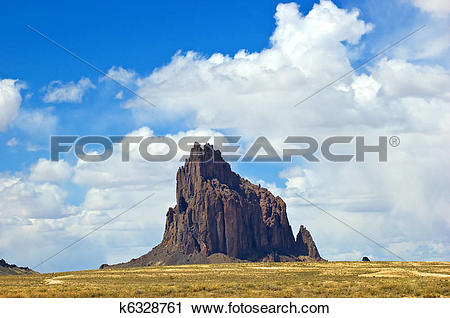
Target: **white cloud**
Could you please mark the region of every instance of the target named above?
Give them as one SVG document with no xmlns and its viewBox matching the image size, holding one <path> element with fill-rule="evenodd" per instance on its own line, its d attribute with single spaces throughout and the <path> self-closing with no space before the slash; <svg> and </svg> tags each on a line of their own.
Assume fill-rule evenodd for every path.
<svg viewBox="0 0 450 318">
<path fill-rule="evenodd" d="M 434 98 L 442 98 L 450 100 L 450 93 L 447 89 L 450 85 L 450 75 L 443 67 L 437 66 L 429 66 L 415 65 L 399 59 L 389 59 L 384 58 L 378 63 L 372 73 L 375 79 L 379 78 L 383 80 L 382 91 L 391 97 L 401 97 L 412 96 Z"/>
<path fill-rule="evenodd" d="M 350 85 L 353 90 L 355 95 L 355 101 L 357 106 L 367 108 L 374 107 L 376 103 L 376 97 L 379 90 L 381 86 L 374 78 L 366 75 L 366 74 L 362 74 L 359 76 L 355 76 L 352 84 Z"/>
<path fill-rule="evenodd" d="M 26 109 L 22 108 L 13 123 L 13 126 L 18 128 L 25 132 L 34 137 L 37 136 L 43 137 L 48 140 L 50 133 L 54 131 L 58 123 L 58 117 L 53 114 L 53 107 L 46 107 L 48 108 L 36 109 Z"/>
<path fill-rule="evenodd" d="M 277 133 L 280 127 L 296 127 L 299 120 L 304 123 L 325 124 L 331 109 L 339 107 L 335 101 L 340 100 L 340 105 L 344 104 L 349 95 L 333 88 L 315 98 L 314 102 L 308 101 L 296 110 L 292 109 L 294 104 L 348 71 L 351 67 L 344 42 L 356 44 L 364 34 L 371 30 L 372 26 L 358 19 L 358 10 L 349 11 L 340 9 L 328 1 L 322 1 L 305 16 L 301 16 L 296 4 L 279 4 L 275 15 L 277 26 L 271 38 L 271 48 L 252 53 L 241 50 L 231 57 L 217 52 L 209 57 L 190 51 L 184 55 L 177 53 L 168 65 L 156 70 L 148 77 L 137 80 L 138 88 L 137 93 L 161 106 L 156 109 L 150 108 L 148 119 L 150 123 L 157 118 L 179 116 L 188 118 L 189 124 L 202 127 L 233 128 L 241 130 Z M 126 104 L 142 118 L 142 108 L 150 107 L 138 99 L 134 99 Z M 351 110 L 343 109 L 333 120 L 335 126 Z"/>
<path fill-rule="evenodd" d="M 31 167 L 30 180 L 37 181 L 58 181 L 65 180 L 70 178 L 72 174 L 72 167 L 68 163 L 63 160 L 57 161 L 55 162 L 40 158 L 37 163 Z"/>
<path fill-rule="evenodd" d="M 20 86 L 17 85 L 17 80 L 7 79 L 0 79 L 0 131 L 5 131 L 9 125 L 17 115 L 22 99 L 20 93 Z"/>
<path fill-rule="evenodd" d="M 417 7 L 424 11 L 436 16 L 441 17 L 447 16 L 450 12 L 450 2 L 447 0 L 412 0 L 413 4 Z"/>
<path fill-rule="evenodd" d="M 60 103 L 67 102 L 80 103 L 83 97 L 87 90 L 96 87 L 91 82 L 89 78 L 85 78 L 83 77 L 76 83 L 72 81 L 65 84 L 60 81 L 52 81 L 45 89 L 46 94 L 43 99 L 45 103 Z"/>
<path fill-rule="evenodd" d="M 110 80 L 111 78 L 120 83 L 124 85 L 135 81 L 137 75 L 135 71 L 125 69 L 120 66 L 112 66 L 108 71 L 107 76 L 100 78 L 100 82 L 102 82 L 106 80 Z"/>
<path fill-rule="evenodd" d="M 23 219 L 46 218 L 56 218 L 64 216 L 67 212 L 65 208 L 65 200 L 68 194 L 57 186 L 52 184 L 47 183 L 37 184 L 28 180 L 16 177 L 0 176 L 0 220 L 15 218 Z"/>
<path fill-rule="evenodd" d="M 19 141 L 14 137 L 10 139 L 6 142 L 6 145 L 9 147 L 14 147 L 18 145 L 19 143 Z"/>
</svg>

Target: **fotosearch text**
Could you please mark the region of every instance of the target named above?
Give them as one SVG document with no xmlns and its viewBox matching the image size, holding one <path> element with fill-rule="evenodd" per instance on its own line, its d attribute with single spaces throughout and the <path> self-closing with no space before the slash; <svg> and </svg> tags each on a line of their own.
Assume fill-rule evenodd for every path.
<svg viewBox="0 0 450 318">
<path fill-rule="evenodd" d="M 245 152 L 238 152 L 241 147 L 238 143 L 243 136 L 184 136 L 177 141 L 170 137 L 164 136 L 152 136 L 148 137 L 140 136 L 51 136 L 51 146 L 50 157 L 52 161 L 60 161 L 60 154 L 69 152 L 73 149 L 77 158 L 87 162 L 98 162 L 108 160 L 113 154 L 115 144 L 121 144 L 122 162 L 129 162 L 131 145 L 137 145 L 139 155 L 145 160 L 152 162 L 160 162 L 173 160 L 181 151 L 182 155 L 179 161 L 184 161 L 192 150 L 202 152 L 202 156 L 198 156 L 199 160 L 206 161 L 215 160 L 212 152 L 203 151 L 201 147 L 193 148 L 195 144 L 207 144 L 212 143 L 213 150 L 220 150 L 224 159 L 231 162 L 239 161 L 244 162 L 291 162 L 294 157 L 300 157 L 310 162 L 318 162 L 323 159 L 333 162 L 348 162 L 354 160 L 358 162 L 364 162 L 368 153 L 376 154 L 379 162 L 386 162 L 388 158 L 388 145 L 395 147 L 399 146 L 401 140 L 396 136 L 378 136 L 378 143 L 367 144 L 364 136 L 330 136 L 320 141 L 316 138 L 309 136 L 288 136 L 282 143 L 281 150 L 277 151 L 268 138 L 261 136 L 252 141 Z M 351 153 L 338 153 L 335 148 L 339 146 L 350 145 Z M 86 151 L 86 147 L 94 147 L 96 151 Z M 151 151 L 152 146 L 158 149 Z"/>
</svg>

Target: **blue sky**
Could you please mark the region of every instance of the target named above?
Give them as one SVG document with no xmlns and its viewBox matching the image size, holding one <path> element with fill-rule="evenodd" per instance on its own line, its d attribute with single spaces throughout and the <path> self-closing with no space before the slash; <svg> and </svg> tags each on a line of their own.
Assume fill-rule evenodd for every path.
<svg viewBox="0 0 450 318">
<path fill-rule="evenodd" d="M 0 92 L 0 156 L 0 236 L 23 237 L 30 244 L 11 238 L 0 243 L 0 257 L 30 266 L 90 229 L 149 191 L 160 193 L 158 204 L 142 207 L 140 211 L 86 242 L 95 252 L 89 256 L 80 246 L 69 253 L 77 263 L 63 256 L 41 267 L 45 271 L 93 268 L 102 263 L 123 261 L 141 254 L 160 241 L 166 209 L 173 204 L 175 172 L 179 164 L 174 161 L 163 168 L 145 167 L 143 174 L 154 174 L 142 180 L 137 168 L 143 163 L 123 165 L 114 161 L 103 165 L 82 165 L 70 152 L 62 165 L 48 164 L 50 135 L 124 135 L 136 131 L 152 135 L 182 136 L 190 133 L 235 134 L 244 136 L 243 146 L 262 134 L 277 140 L 291 134 L 315 136 L 320 139 L 332 135 L 364 135 L 372 139 L 379 135 L 400 135 L 403 148 L 394 153 L 387 164 L 311 164 L 298 160 L 290 164 L 233 164 L 234 169 L 243 176 L 262 184 L 285 199 L 294 234 L 301 222 L 310 228 L 324 257 L 330 259 L 357 259 L 365 253 L 376 259 L 388 259 L 392 257 L 300 202 L 293 193 L 300 191 L 408 259 L 448 260 L 449 229 L 447 164 L 434 155 L 416 154 L 428 144 L 439 154 L 443 153 L 438 144 L 448 141 L 448 25 L 448 5 L 443 1 L 400 0 L 396 1 L 303 1 L 282 5 L 277 1 L 203 1 L 188 3 L 183 1 L 125 3 L 117 1 L 98 3 L 79 1 L 75 3 L 18 1 L 3 3 L 0 15 L 0 80 L 5 87 Z M 293 111 L 288 107 L 423 24 L 426 28 L 415 36 Z M 28 29 L 26 24 L 35 28 L 158 105 L 155 109 L 144 105 L 131 94 L 89 67 Z M 125 229 L 125 240 L 118 243 L 114 235 L 116 229 Z M 37 242 L 45 247 L 38 256 L 31 252 Z M 121 202 L 107 199 L 115 193 L 124 194 Z M 426 222 L 422 233 L 411 235 Z M 148 218 L 141 224 L 132 223 L 138 218 Z M 40 203 L 47 213 L 36 211 Z"/>
</svg>

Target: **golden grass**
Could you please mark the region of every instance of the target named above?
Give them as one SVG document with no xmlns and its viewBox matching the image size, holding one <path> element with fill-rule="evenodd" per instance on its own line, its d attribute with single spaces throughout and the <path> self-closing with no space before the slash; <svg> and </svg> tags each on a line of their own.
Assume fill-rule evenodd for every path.
<svg viewBox="0 0 450 318">
<path fill-rule="evenodd" d="M 319 263 L 245 263 L 169 266 L 121 269 L 92 270 L 75 272 L 16 276 L 0 276 L 0 297 L 450 297 L 450 262 L 321 262 Z"/>
</svg>

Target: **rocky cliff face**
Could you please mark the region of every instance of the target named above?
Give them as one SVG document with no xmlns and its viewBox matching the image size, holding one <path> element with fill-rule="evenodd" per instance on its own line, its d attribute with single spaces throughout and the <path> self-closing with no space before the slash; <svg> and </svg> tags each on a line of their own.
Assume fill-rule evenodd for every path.
<svg viewBox="0 0 450 318">
<path fill-rule="evenodd" d="M 195 144 L 183 167 L 180 167 L 177 173 L 176 205 L 167 211 L 165 231 L 162 242 L 147 254 L 127 263 L 115 265 L 120 267 L 198 263 L 234 262 L 245 261 L 286 261 L 321 260 L 313 239 L 305 227 L 302 226 L 295 240 L 286 213 L 286 205 L 280 197 L 276 197 L 266 189 L 251 183 L 232 171 L 229 164 L 222 159 L 220 151 L 207 144 L 202 148 L 199 144 Z"/>
<path fill-rule="evenodd" d="M 0 259 L 0 276 L 3 275 L 13 275 L 32 274 L 36 274 L 38 273 L 32 270 L 27 267 L 20 267 L 14 264 L 8 264 L 4 259 Z"/>
<path fill-rule="evenodd" d="M 298 250 L 299 255 L 306 255 L 314 259 L 321 259 L 318 250 L 314 241 L 309 231 L 302 225 L 301 224 L 299 231 L 296 238 L 296 242 Z"/>
</svg>

